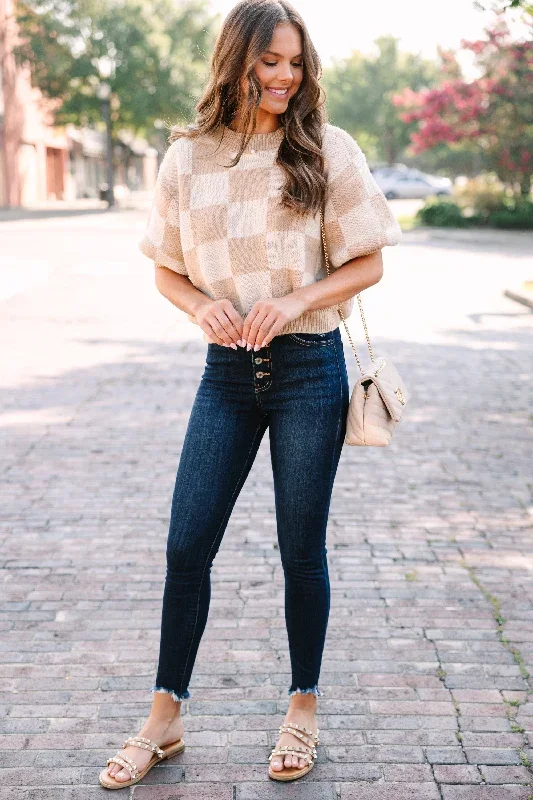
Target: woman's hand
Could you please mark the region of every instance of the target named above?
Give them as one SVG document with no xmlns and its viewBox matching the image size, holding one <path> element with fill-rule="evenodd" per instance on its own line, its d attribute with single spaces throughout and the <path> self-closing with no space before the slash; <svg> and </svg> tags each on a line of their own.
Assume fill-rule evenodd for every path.
<svg viewBox="0 0 533 800">
<path fill-rule="evenodd" d="M 196 322 L 212 341 L 217 344 L 224 345 L 237 349 L 237 343 L 242 341 L 243 320 L 241 316 L 236 310 L 230 300 L 224 298 L 215 300 L 210 299 L 200 305 L 195 312 Z"/>
<path fill-rule="evenodd" d="M 278 298 L 272 298 L 256 301 L 245 318 L 241 337 L 256 350 L 269 344 L 285 324 L 299 317 L 307 308 L 305 301 L 292 293 Z"/>
</svg>

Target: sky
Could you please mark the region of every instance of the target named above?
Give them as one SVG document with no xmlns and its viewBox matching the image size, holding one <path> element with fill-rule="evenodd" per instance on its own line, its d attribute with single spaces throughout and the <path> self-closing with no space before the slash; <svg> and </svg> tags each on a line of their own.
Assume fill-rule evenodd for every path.
<svg viewBox="0 0 533 800">
<path fill-rule="evenodd" d="M 378 36 L 389 33 L 399 38 L 402 49 L 412 52 L 419 52 L 430 58 L 436 57 L 438 44 L 454 49 L 459 47 L 461 38 L 470 39 L 481 38 L 485 25 L 495 17 L 491 12 L 481 12 L 475 9 L 473 0 L 292 0 L 292 4 L 303 17 L 324 67 L 330 66 L 334 58 L 346 58 L 354 49 L 372 53 L 373 42 Z M 224 17 L 235 4 L 235 0 L 210 0 L 211 8 Z M 466 74 L 474 74 L 468 57 L 461 62 Z M 517 12 L 507 12 L 510 22 L 518 17 Z"/>
</svg>

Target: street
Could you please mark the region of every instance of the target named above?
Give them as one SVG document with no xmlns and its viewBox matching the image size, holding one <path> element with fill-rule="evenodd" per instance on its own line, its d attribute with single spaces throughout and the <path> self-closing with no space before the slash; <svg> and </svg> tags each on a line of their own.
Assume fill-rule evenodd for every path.
<svg viewBox="0 0 533 800">
<path fill-rule="evenodd" d="M 530 800 L 533 792 L 533 522 L 532 439 L 533 313 L 502 295 L 505 288 L 533 275 L 533 234 L 414 230 L 397 247 L 384 249 L 385 277 L 362 296 L 374 351 L 391 357 L 410 391 L 410 402 L 389 448 L 343 448 L 328 525 L 331 611 L 320 684 L 318 760 L 309 776 L 286 787 L 267 779 L 268 757 L 286 708 L 290 671 L 283 610 L 283 575 L 276 543 L 274 499 L 267 432 L 232 516 L 214 566 L 211 610 L 184 710 L 186 751 L 154 768 L 127 796 L 136 800 L 263 800 L 288 796 L 303 800 Z M 137 250 L 148 210 L 140 209 L 0 221 L 1 464 L 3 475 L 0 543 L 2 576 L 1 635 L 0 799 L 8 800 L 89 800 L 105 796 L 97 775 L 127 736 L 136 735 L 148 712 L 157 658 L 170 502 L 182 439 L 205 359 L 203 333 L 156 291 L 152 264 Z M 356 306 L 347 323 L 364 356 L 364 340 Z M 355 359 L 343 331 L 351 389 L 358 374 Z"/>
</svg>

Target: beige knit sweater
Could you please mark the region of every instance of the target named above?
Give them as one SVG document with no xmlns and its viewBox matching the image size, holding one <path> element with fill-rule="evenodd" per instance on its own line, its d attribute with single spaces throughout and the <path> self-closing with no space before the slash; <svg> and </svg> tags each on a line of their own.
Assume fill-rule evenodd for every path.
<svg viewBox="0 0 533 800">
<path fill-rule="evenodd" d="M 197 288 L 213 299 L 228 298 L 244 319 L 256 300 L 282 296 L 327 276 L 320 227 L 320 213 L 301 216 L 279 204 L 280 191 L 284 182 L 284 171 L 275 161 L 284 130 L 254 134 L 238 164 L 229 168 L 225 165 L 237 152 L 241 134 L 221 125 L 217 134 L 204 135 L 195 140 L 182 137 L 170 145 L 160 166 L 154 197 L 140 249 L 153 261 L 188 277 Z M 325 232 L 331 270 L 354 258 L 371 253 L 387 245 L 395 245 L 401 240 L 401 230 L 368 167 L 365 156 L 353 138 L 343 129 L 326 122 L 323 133 L 323 147 L 328 188 L 324 210 Z M 283 327 L 280 332 L 325 332 L 335 329 L 341 321 L 337 306 L 305 312 Z M 340 305 L 346 317 L 351 313 L 354 302 L 353 298 Z"/>
</svg>

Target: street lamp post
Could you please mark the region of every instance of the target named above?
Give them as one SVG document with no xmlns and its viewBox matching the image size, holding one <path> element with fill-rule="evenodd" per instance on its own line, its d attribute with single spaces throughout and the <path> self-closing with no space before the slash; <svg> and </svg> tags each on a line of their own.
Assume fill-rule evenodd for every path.
<svg viewBox="0 0 533 800">
<path fill-rule="evenodd" d="M 105 81 L 101 81 L 97 88 L 97 96 L 101 103 L 102 114 L 106 128 L 106 179 L 107 185 L 106 194 L 108 205 L 108 209 L 115 205 L 114 192 L 113 165 L 113 153 L 111 123 L 110 105 L 111 85 Z"/>
</svg>

